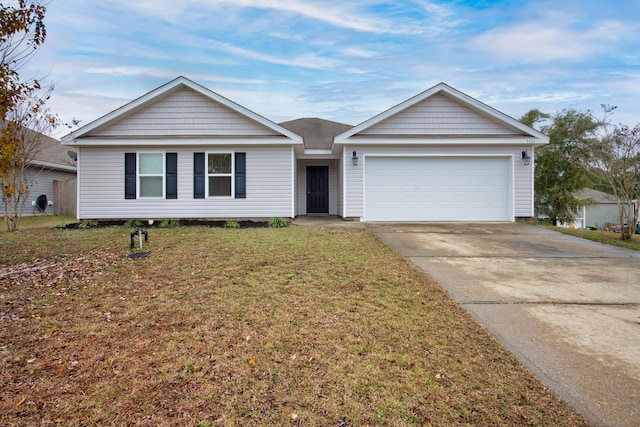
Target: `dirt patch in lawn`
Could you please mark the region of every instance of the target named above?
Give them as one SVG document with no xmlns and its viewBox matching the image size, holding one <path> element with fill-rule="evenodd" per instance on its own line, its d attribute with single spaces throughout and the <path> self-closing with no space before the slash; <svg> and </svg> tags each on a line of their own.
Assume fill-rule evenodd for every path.
<svg viewBox="0 0 640 427">
<path fill-rule="evenodd" d="M 132 261 L 127 259 L 130 229 L 113 227 L 97 230 L 28 229 L 18 234 L 0 234 L 0 244 L 16 253 L 0 253 L 0 383 L 0 425 L 295 425 L 318 426 L 404 425 L 585 425 L 585 421 L 540 383 L 428 277 L 384 245 L 368 230 L 296 227 L 283 229 L 258 228 L 234 230 L 200 227 L 152 230 L 149 237 L 150 258 Z"/>
</svg>

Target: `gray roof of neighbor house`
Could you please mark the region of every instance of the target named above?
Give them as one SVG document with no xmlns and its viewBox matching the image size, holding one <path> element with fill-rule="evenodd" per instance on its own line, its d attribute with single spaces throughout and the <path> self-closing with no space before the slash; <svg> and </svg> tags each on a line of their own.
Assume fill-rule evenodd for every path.
<svg viewBox="0 0 640 427">
<path fill-rule="evenodd" d="M 331 149 L 334 137 L 352 128 L 353 126 L 332 121 L 316 118 L 303 118 L 280 123 L 279 125 L 303 137 L 304 149 Z"/>
<path fill-rule="evenodd" d="M 30 137 L 38 138 L 39 148 L 34 154 L 31 163 L 37 166 L 48 168 L 58 169 L 70 171 L 76 171 L 76 163 L 71 158 L 68 153 L 70 151 L 76 152 L 75 149 L 63 146 L 59 140 L 37 132 L 30 129 L 26 129 L 27 133 Z"/>
<path fill-rule="evenodd" d="M 581 200 L 591 199 L 597 203 L 602 204 L 616 204 L 617 202 L 616 198 L 613 195 L 596 190 L 592 189 L 585 189 L 576 193 L 576 197 Z"/>
<path fill-rule="evenodd" d="M 77 151 L 62 145 L 60 141 L 45 135 L 40 134 L 40 148 L 34 157 L 35 161 L 43 162 L 58 165 L 75 167 L 75 163 L 68 154 L 68 151 Z"/>
</svg>

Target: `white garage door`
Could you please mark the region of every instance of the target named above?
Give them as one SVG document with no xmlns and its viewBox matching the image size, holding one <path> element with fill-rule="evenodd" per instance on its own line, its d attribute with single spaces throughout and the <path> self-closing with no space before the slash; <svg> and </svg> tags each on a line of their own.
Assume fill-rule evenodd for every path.
<svg viewBox="0 0 640 427">
<path fill-rule="evenodd" d="M 511 184 L 510 161 L 504 157 L 442 157 L 398 158 L 367 157 L 365 164 L 365 221 L 509 221 L 513 219 L 511 199 Z"/>
</svg>

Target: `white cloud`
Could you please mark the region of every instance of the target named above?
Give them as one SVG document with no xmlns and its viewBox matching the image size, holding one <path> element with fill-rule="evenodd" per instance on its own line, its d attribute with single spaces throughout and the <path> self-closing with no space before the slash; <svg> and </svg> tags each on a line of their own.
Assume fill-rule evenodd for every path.
<svg viewBox="0 0 640 427">
<path fill-rule="evenodd" d="M 122 67 L 91 67 L 84 70 L 85 73 L 92 74 L 102 74 L 110 76 L 140 76 L 161 78 L 170 80 L 179 76 L 170 70 L 132 67 Z M 211 74 L 198 73 L 184 76 L 199 82 L 207 81 L 234 84 L 265 84 L 265 80 L 253 79 L 245 79 L 213 75 Z"/>
<path fill-rule="evenodd" d="M 503 61 L 514 61 L 526 63 L 545 61 L 582 61 L 596 54 L 606 52 L 611 48 L 611 44 L 624 36 L 630 28 L 621 22 L 611 21 L 606 21 L 595 24 L 587 28 L 582 27 L 568 19 L 561 19 L 553 18 L 519 23 L 488 31 L 476 37 L 469 43 L 470 49 L 487 53 Z"/>
<path fill-rule="evenodd" d="M 419 6 L 426 15 L 412 19 L 408 19 L 406 14 L 398 19 L 389 19 L 381 15 L 367 12 L 368 8 L 377 4 L 376 2 L 344 1 L 339 2 L 332 0 L 317 1 L 298 0 L 184 0 L 177 2 L 173 0 L 142 0 L 132 1 L 116 0 L 121 6 L 137 10 L 148 16 L 157 16 L 168 22 L 177 22 L 183 15 L 200 10 L 216 11 L 228 15 L 232 13 L 230 9 L 247 8 L 273 10 L 289 14 L 298 15 L 313 20 L 325 23 L 335 27 L 366 33 L 383 34 L 419 34 L 429 32 L 441 32 L 440 27 L 448 27 L 459 24 L 451 8 L 429 1 L 419 1 Z M 389 3 L 379 2 L 383 5 L 389 7 Z M 426 22 L 435 22 L 430 27 Z"/>
<path fill-rule="evenodd" d="M 349 47 L 345 49 L 344 48 L 343 54 L 346 56 L 356 57 L 363 58 L 370 58 L 376 56 L 377 54 L 376 52 L 357 47 Z"/>
<path fill-rule="evenodd" d="M 216 46 L 225 51 L 245 58 L 267 62 L 282 65 L 314 69 L 330 69 L 341 66 L 342 62 L 314 53 L 310 53 L 302 55 L 294 56 L 288 58 L 275 56 L 239 47 L 228 43 L 216 42 L 211 42 L 211 46 Z"/>
</svg>

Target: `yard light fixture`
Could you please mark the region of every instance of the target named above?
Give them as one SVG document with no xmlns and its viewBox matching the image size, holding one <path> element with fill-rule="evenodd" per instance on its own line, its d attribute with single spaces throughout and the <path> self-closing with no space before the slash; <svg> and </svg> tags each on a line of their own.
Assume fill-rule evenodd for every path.
<svg viewBox="0 0 640 427">
<path fill-rule="evenodd" d="M 356 151 L 353 151 L 352 158 L 352 164 L 353 166 L 357 166 L 358 165 L 358 161 L 359 159 L 357 155 Z"/>
<path fill-rule="evenodd" d="M 522 151 L 522 153 L 521 154 L 524 165 L 529 165 L 530 163 L 531 158 L 527 152 L 528 151 Z"/>
</svg>

